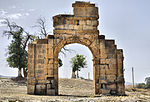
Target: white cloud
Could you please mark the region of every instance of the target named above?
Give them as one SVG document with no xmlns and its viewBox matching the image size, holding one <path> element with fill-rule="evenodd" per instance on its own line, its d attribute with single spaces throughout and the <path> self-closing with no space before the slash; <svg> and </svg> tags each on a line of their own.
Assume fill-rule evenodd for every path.
<svg viewBox="0 0 150 102">
<path fill-rule="evenodd" d="M 25 9 L 20 9 L 20 11 L 25 11 Z"/>
<path fill-rule="evenodd" d="M 31 12 L 35 11 L 35 9 L 29 9 L 30 13 Z"/>
<path fill-rule="evenodd" d="M 8 14 L 8 12 L 6 12 L 6 11 L 1 9 L 0 12 L 0 19 L 4 18 L 13 19 L 19 19 L 20 17 L 29 16 L 29 13 L 28 12 L 24 13 L 18 13 Z"/>
<path fill-rule="evenodd" d="M 14 13 L 16 14 L 11 14 L 7 15 L 7 18 L 12 19 L 19 19 L 20 17 L 29 16 L 29 13 L 21 13 L 23 14 L 19 13 Z"/>
<path fill-rule="evenodd" d="M 0 27 L 5 26 L 3 23 L 5 20 L 4 19 L 0 19 Z"/>
<path fill-rule="evenodd" d="M 10 14 L 6 16 L 7 18 L 12 19 L 18 19 L 22 16 L 24 16 L 20 13 L 16 13 L 14 14 Z"/>
<path fill-rule="evenodd" d="M 5 21 L 4 19 L 0 19 L 0 23 L 1 23 Z"/>
<path fill-rule="evenodd" d="M 15 9 L 17 7 L 13 5 L 11 8 Z"/>
<path fill-rule="evenodd" d="M 0 12 L 0 17 L 6 15 L 7 13 L 7 12 L 1 9 Z"/>
<path fill-rule="evenodd" d="M 20 13 L 8 14 L 8 12 L 6 12 L 6 11 L 1 9 L 0 12 L 0 18 L 4 18 L 15 19 L 20 19 L 18 18 L 22 16 L 22 14 Z"/>
<path fill-rule="evenodd" d="M 29 16 L 29 13 L 26 13 L 23 15 L 28 16 Z"/>
</svg>

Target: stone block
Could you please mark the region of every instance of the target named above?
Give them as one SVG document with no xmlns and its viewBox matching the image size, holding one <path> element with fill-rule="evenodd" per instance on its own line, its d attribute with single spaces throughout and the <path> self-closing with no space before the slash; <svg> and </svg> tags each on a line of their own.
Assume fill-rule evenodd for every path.
<svg viewBox="0 0 150 102">
<path fill-rule="evenodd" d="M 47 84 L 47 89 L 53 89 L 52 84 Z"/>
<path fill-rule="evenodd" d="M 39 70 L 41 69 L 37 70 L 36 69 L 36 73 L 40 75 L 43 74 L 44 74 L 44 70 Z"/>
<path fill-rule="evenodd" d="M 30 77 L 27 77 L 27 85 L 34 85 L 35 83 L 35 78 L 31 77 L 31 74 Z"/>
<path fill-rule="evenodd" d="M 90 45 L 91 42 L 87 39 L 84 39 L 83 41 L 83 45 L 84 44 Z"/>
<path fill-rule="evenodd" d="M 105 64 L 106 62 L 106 60 L 104 59 L 100 59 L 101 64 Z"/>
<path fill-rule="evenodd" d="M 111 63 L 110 62 L 110 59 L 106 59 L 105 62 L 107 64 Z"/>
<path fill-rule="evenodd" d="M 101 69 L 100 71 L 100 75 L 105 75 L 106 71 L 105 69 Z"/>
<path fill-rule="evenodd" d="M 110 89 L 101 89 L 102 94 L 106 94 L 104 95 L 109 94 L 110 94 Z"/>
<path fill-rule="evenodd" d="M 48 64 L 48 65 L 47 69 L 50 70 L 52 70 L 54 67 L 52 62 L 48 62 L 52 64 Z"/>
<path fill-rule="evenodd" d="M 54 61 L 54 59 L 52 58 L 48 58 L 48 63 L 50 66 L 53 65 Z M 49 67 L 52 68 L 54 67 Z"/>
<path fill-rule="evenodd" d="M 92 25 L 92 21 L 91 20 L 87 20 L 86 23 L 88 25 Z"/>
<path fill-rule="evenodd" d="M 37 83 L 41 84 L 45 83 L 49 83 L 49 81 L 44 79 L 42 80 L 38 80 Z"/>
<path fill-rule="evenodd" d="M 50 77 L 54 77 L 54 75 L 50 74 L 52 75 L 46 75 L 45 78 Z"/>
<path fill-rule="evenodd" d="M 53 48 L 51 47 L 48 51 L 48 58 L 53 58 Z"/>
<path fill-rule="evenodd" d="M 77 30 L 82 30 L 83 28 L 83 26 L 81 25 L 74 25 L 74 29 Z"/>
<path fill-rule="evenodd" d="M 72 25 L 68 25 L 68 29 L 72 30 L 74 26 Z"/>
<path fill-rule="evenodd" d="M 90 25 L 84 25 L 83 28 L 83 30 L 92 30 L 94 28 Z"/>
<path fill-rule="evenodd" d="M 35 94 L 46 94 L 46 85 L 44 84 L 37 84 L 36 86 L 36 90 Z"/>
<path fill-rule="evenodd" d="M 69 29 L 69 25 L 67 24 L 65 24 L 63 28 L 64 29 Z"/>
<path fill-rule="evenodd" d="M 55 95 L 55 89 L 47 89 L 47 95 Z"/>
<path fill-rule="evenodd" d="M 116 75 L 112 75 L 108 74 L 107 76 L 107 80 L 112 81 L 116 80 Z"/>
<path fill-rule="evenodd" d="M 30 94 L 34 94 L 35 89 L 35 85 L 28 85 L 27 89 L 27 93 Z"/>
<path fill-rule="evenodd" d="M 52 69 L 50 70 L 48 70 L 48 75 L 54 75 L 54 70 Z"/>
<path fill-rule="evenodd" d="M 98 26 L 98 21 L 97 20 L 93 20 L 92 23 L 93 26 Z"/>
<path fill-rule="evenodd" d="M 79 29 L 79 26 L 75 25 L 74 24 L 74 28 L 75 30 Z"/>
<path fill-rule="evenodd" d="M 64 29 L 64 25 L 59 25 L 58 24 L 57 29 Z"/>
<path fill-rule="evenodd" d="M 116 88 L 116 84 L 109 84 L 111 85 L 107 85 L 107 89 L 108 88 L 112 90 L 118 90 Z"/>
<path fill-rule="evenodd" d="M 110 68 L 107 70 L 106 69 L 106 74 L 109 75 L 116 75 L 116 69 Z"/>
<path fill-rule="evenodd" d="M 81 25 L 86 25 L 86 21 L 84 20 L 80 20 L 79 23 Z"/>
</svg>

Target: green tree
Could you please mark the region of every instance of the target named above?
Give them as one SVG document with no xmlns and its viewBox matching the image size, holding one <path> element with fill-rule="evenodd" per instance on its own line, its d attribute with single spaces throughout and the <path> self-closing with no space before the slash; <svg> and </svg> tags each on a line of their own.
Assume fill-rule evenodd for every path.
<svg viewBox="0 0 150 102">
<path fill-rule="evenodd" d="M 23 29 L 20 27 L 17 31 L 13 32 L 13 35 L 12 40 L 9 46 L 8 47 L 8 51 L 9 57 L 8 55 L 7 61 L 10 67 L 17 68 L 18 68 L 18 77 L 22 77 L 21 70 L 23 68 L 27 67 L 27 51 L 23 49 L 23 45 L 22 44 L 23 38 L 22 33 L 23 35 Z"/>
<path fill-rule="evenodd" d="M 8 56 L 7 61 L 9 66 L 14 68 L 18 68 L 18 77 L 22 77 L 21 70 L 23 67 L 24 77 L 28 76 L 27 75 L 27 53 L 26 49 L 27 45 L 30 40 L 33 41 L 35 37 L 35 36 L 32 35 L 24 31 L 23 27 L 20 26 L 13 22 L 11 24 L 10 21 L 8 19 L 4 19 L 6 20 L 2 23 L 7 24 L 5 25 L 9 28 L 8 29 L 3 31 L 3 35 L 8 37 L 9 38 L 7 39 L 12 38 L 12 40 L 9 46 L 8 47 Z"/>
<path fill-rule="evenodd" d="M 85 59 L 86 58 L 82 55 L 77 54 L 76 56 L 71 59 L 72 69 L 72 78 L 77 78 L 75 77 L 79 78 L 78 70 L 79 72 L 81 69 L 82 68 L 86 68 L 87 62 Z M 75 73 L 77 70 L 77 75 L 75 75 Z"/>
<path fill-rule="evenodd" d="M 26 48 L 28 44 L 29 41 L 31 41 L 31 42 L 40 37 L 38 36 L 36 36 L 29 33 L 24 30 L 23 27 L 22 27 L 18 25 L 14 22 L 11 22 L 7 19 L 6 18 L 4 22 L 2 22 L 4 25 L 5 23 L 8 28 L 8 30 L 4 30 L 3 33 L 3 35 L 8 37 L 8 39 L 10 38 L 14 39 L 11 42 L 11 43 L 8 48 L 8 52 L 9 56 L 8 55 L 7 61 L 10 67 L 17 68 L 18 68 L 18 77 L 22 77 L 21 71 L 23 67 L 23 71 L 24 77 L 27 77 L 27 70 L 28 72 L 27 65 L 27 53 Z M 41 35 L 44 36 L 45 38 L 48 34 L 46 29 L 45 20 L 43 19 L 39 19 L 38 22 L 41 32 L 40 36 Z M 59 66 L 60 68 L 63 64 L 61 59 L 59 59 Z M 69 51 L 71 50 L 67 49 L 63 48 L 64 50 L 65 51 L 61 53 L 65 54 L 64 52 Z"/>
<path fill-rule="evenodd" d="M 146 87 L 144 88 L 150 88 L 150 77 L 146 77 L 148 78 L 145 78 L 146 83 Z"/>
</svg>

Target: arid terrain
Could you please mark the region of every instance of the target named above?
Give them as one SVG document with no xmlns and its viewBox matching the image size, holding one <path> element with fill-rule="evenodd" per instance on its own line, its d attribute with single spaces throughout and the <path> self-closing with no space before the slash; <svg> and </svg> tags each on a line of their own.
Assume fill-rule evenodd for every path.
<svg viewBox="0 0 150 102">
<path fill-rule="evenodd" d="M 92 81 L 88 80 L 80 79 L 60 79 L 59 82 L 59 96 L 53 96 L 35 95 L 28 95 L 26 91 L 27 91 L 26 86 L 26 82 L 25 80 L 21 81 L 16 81 L 9 78 L 0 78 L 0 102 L 56 102 L 72 102 L 70 101 L 79 102 L 150 102 L 150 90 L 138 89 L 135 90 L 137 91 L 132 91 L 130 88 L 126 89 L 126 92 L 127 96 L 108 96 L 98 95 L 94 96 L 93 88 L 93 84 Z"/>
</svg>

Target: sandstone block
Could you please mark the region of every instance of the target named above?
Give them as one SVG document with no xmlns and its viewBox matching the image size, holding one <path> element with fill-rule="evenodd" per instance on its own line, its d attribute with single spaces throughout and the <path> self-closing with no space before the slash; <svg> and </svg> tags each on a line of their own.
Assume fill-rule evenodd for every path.
<svg viewBox="0 0 150 102">
<path fill-rule="evenodd" d="M 102 94 L 110 94 L 110 89 L 101 89 Z"/>
<path fill-rule="evenodd" d="M 55 95 L 55 89 L 47 89 L 47 95 Z"/>
<path fill-rule="evenodd" d="M 42 84 L 38 84 L 37 86 L 36 84 L 36 94 L 46 94 L 46 85 Z"/>
<path fill-rule="evenodd" d="M 35 86 L 36 85 L 28 85 L 27 89 L 27 93 L 30 94 L 34 94 Z"/>
</svg>

